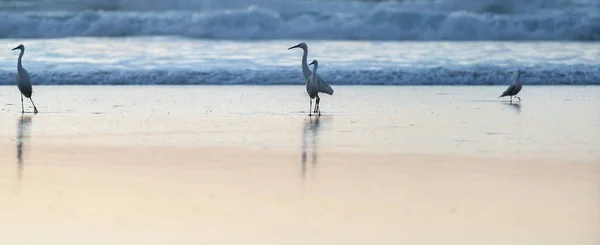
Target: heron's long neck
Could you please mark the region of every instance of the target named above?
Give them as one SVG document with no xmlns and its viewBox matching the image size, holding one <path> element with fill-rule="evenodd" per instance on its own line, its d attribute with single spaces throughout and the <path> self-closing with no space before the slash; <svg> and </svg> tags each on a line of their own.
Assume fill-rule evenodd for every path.
<svg viewBox="0 0 600 245">
<path fill-rule="evenodd" d="M 308 66 L 307 61 L 307 57 L 308 49 L 303 49 L 302 64 L 302 70 L 304 78 L 307 79 L 311 74 L 311 72 Z"/>
<path fill-rule="evenodd" d="M 315 78 L 316 77 L 318 66 L 316 63 L 314 66 L 313 72 L 312 70 L 312 74 Z"/>
<path fill-rule="evenodd" d="M 24 54 L 24 50 L 22 49 L 19 56 L 18 61 L 18 70 L 21 70 L 22 68 L 22 58 Z"/>
<path fill-rule="evenodd" d="M 516 77 L 515 78 L 515 84 L 517 85 L 521 85 L 520 77 L 520 73 L 517 73 Z"/>
</svg>

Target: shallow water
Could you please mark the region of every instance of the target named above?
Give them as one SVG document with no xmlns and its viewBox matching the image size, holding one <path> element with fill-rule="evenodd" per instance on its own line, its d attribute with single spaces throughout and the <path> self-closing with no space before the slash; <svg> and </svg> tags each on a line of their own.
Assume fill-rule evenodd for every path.
<svg viewBox="0 0 600 245">
<path fill-rule="evenodd" d="M 508 104 L 508 98 L 496 99 L 506 86 L 481 86 L 475 87 L 451 86 L 380 87 L 376 86 L 334 86 L 335 92 L 333 96 L 322 95 L 320 127 L 323 132 L 320 148 L 364 152 L 443 154 L 452 153 L 485 156 L 506 156 L 517 157 L 540 156 L 568 160 L 597 160 L 600 156 L 600 90 L 599 86 L 525 86 L 519 95 L 524 100 L 519 104 Z M 162 145 L 164 136 L 168 136 L 170 144 L 181 146 L 247 146 L 270 149 L 298 149 L 301 135 L 306 134 L 301 129 L 309 107 L 309 101 L 303 86 L 47 86 L 37 86 L 34 91 L 34 100 L 41 113 L 32 117 L 32 139 L 37 136 L 61 141 L 80 140 L 98 141 L 113 144 L 140 145 Z M 20 101 L 17 87 L 0 87 L 0 97 L 4 102 L 0 110 L 5 118 L 0 124 L 2 141 L 9 142 L 14 138 L 16 117 L 20 111 Z M 129 140 L 113 142 L 121 134 Z M 295 139 L 288 142 L 287 137 L 292 135 Z"/>
</svg>

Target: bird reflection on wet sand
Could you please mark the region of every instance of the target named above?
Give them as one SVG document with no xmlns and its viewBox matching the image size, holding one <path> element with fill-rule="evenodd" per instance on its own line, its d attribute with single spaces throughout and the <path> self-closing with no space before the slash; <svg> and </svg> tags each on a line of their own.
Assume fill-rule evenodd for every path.
<svg viewBox="0 0 600 245">
<path fill-rule="evenodd" d="M 506 105 L 513 108 L 517 114 L 520 114 L 521 110 L 521 103 L 503 103 Z"/>
<path fill-rule="evenodd" d="M 29 135 L 32 122 L 32 116 L 26 116 L 22 115 L 18 122 L 17 133 L 17 140 L 16 138 L 17 146 L 17 154 L 18 174 L 17 172 L 18 181 L 21 182 L 23 174 L 23 159 L 25 140 L 29 138 Z"/>
<path fill-rule="evenodd" d="M 321 123 L 320 121 L 321 117 L 317 116 L 314 120 L 311 116 L 307 120 L 305 118 L 302 132 L 303 136 L 302 137 L 302 170 L 301 168 L 302 174 L 302 178 L 306 178 L 307 166 L 307 152 L 308 144 L 312 144 L 311 154 L 312 152 L 311 158 L 313 170 L 316 169 L 317 162 L 317 158 L 318 150 L 317 152 L 318 144 L 318 140 Z M 310 137 L 310 143 L 308 141 Z"/>
</svg>

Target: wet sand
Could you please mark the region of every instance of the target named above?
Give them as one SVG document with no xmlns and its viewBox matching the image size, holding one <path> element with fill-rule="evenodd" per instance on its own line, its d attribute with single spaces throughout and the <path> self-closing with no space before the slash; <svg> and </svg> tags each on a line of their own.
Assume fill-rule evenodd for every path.
<svg viewBox="0 0 600 245">
<path fill-rule="evenodd" d="M 20 102 L 16 87 L 0 87 L 0 238 L 6 244 L 364 244 L 598 244 L 600 240 L 600 120 L 600 87 L 529 87 L 524 90 L 520 107 L 494 99 L 503 87 L 372 87 L 336 86 L 336 95 L 322 97 L 323 116 L 307 118 L 308 101 L 301 86 L 234 86 L 148 87 L 40 86 L 33 92 L 40 114 L 20 114 Z"/>
</svg>

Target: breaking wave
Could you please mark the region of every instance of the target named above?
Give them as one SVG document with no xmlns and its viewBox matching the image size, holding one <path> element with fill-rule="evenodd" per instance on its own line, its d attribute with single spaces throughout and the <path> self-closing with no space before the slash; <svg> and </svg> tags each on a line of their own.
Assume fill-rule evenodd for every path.
<svg viewBox="0 0 600 245">
<path fill-rule="evenodd" d="M 79 72 L 71 71 L 31 73 L 33 83 L 44 85 L 296 85 L 303 84 L 300 72 L 296 69 L 284 69 L 280 70 L 270 69 L 268 70 L 221 70 L 199 71 L 181 70 L 177 71 L 155 70 L 125 71 L 97 71 Z M 496 85 L 511 84 L 515 72 L 500 68 L 474 67 L 468 70 L 437 68 L 400 70 L 344 70 L 324 71 L 319 74 L 332 85 Z M 529 85 L 600 85 L 600 67 L 576 65 L 572 66 L 563 66 L 559 69 L 550 67 L 530 68 L 520 77 L 523 83 Z M 10 85 L 14 84 L 16 74 L 14 72 L 0 71 L 0 85 Z"/>
<path fill-rule="evenodd" d="M 163 35 L 213 39 L 308 39 L 331 40 L 569 40 L 592 41 L 600 40 L 600 1 L 560 1 L 556 0 L 540 1 L 493 0 L 481 1 L 324 1 L 317 2 L 309 1 L 264 0 L 260 1 L 194 1 L 122 0 L 74 1 L 56 0 L 39 2 L 34 6 L 18 8 L 12 5 L 1 8 L 0 16 L 3 20 L 0 30 L 0 38 L 53 38 L 79 36 L 108 37 Z"/>
</svg>

